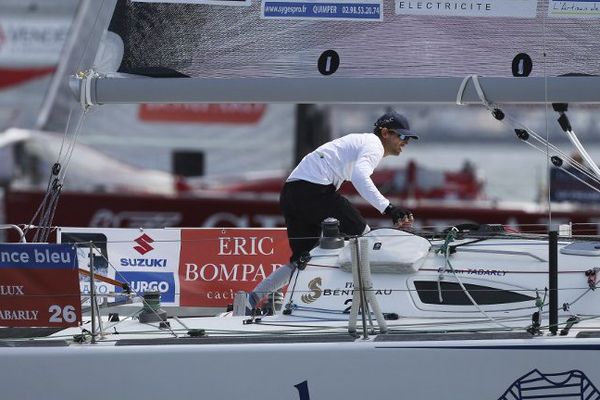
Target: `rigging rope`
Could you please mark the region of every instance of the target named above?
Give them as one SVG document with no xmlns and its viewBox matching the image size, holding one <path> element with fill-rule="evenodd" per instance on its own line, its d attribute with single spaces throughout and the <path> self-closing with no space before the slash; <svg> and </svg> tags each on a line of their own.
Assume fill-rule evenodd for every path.
<svg viewBox="0 0 600 400">
<path fill-rule="evenodd" d="M 82 112 L 79 116 L 71 138 L 70 139 L 71 122 L 74 106 L 70 109 L 65 130 L 56 163 L 53 165 L 45 195 L 30 222 L 23 230 L 25 236 L 31 228 L 36 229 L 32 242 L 47 242 L 52 230 L 52 224 L 61 192 L 64 186 L 66 174 L 81 127 L 89 108 L 86 104 L 82 104 Z M 93 48 L 90 44 L 95 39 L 92 33 L 96 32 L 101 23 L 100 14 L 98 11 L 92 24 L 86 29 L 90 33 L 85 41 L 84 49 Z M 80 31 L 81 25 L 90 2 L 84 2 L 78 8 L 75 27 L 72 33 L 74 37 Z M 83 80 L 88 90 L 92 79 L 85 79 L 99 76 L 94 70 L 87 71 L 78 73 L 76 77 Z M 82 52 L 77 62 L 76 71 L 81 71 L 89 66 L 83 65 L 86 52 Z M 107 7 L 106 0 L 102 0 L 99 11 Z M 63 160 L 63 150 L 67 142 L 66 153 Z M 62 72 L 64 68 L 62 62 L 58 70 Z M 64 163 L 64 169 L 60 164 Z"/>
<path fill-rule="evenodd" d="M 456 103 L 463 106 L 463 98 L 464 92 L 469 81 L 472 81 L 481 102 L 492 114 L 495 119 L 508 126 L 515 131 L 516 135 L 524 142 L 533 148 L 545 154 L 548 167 L 548 173 L 550 175 L 550 162 L 562 171 L 593 190 L 600 193 L 600 169 L 593 161 L 581 143 L 572 129 L 565 114 L 566 108 L 564 104 L 562 109 L 555 106 L 555 110 L 560 113 L 559 124 L 586 163 L 588 168 L 576 161 L 550 142 L 548 136 L 547 118 L 545 118 L 546 122 L 546 137 L 545 139 L 539 134 L 519 121 L 509 115 L 506 115 L 496 104 L 488 100 L 480 83 L 478 75 L 469 75 L 463 79 L 458 91 Z M 548 190 L 548 199 L 547 199 L 549 218 L 549 224 L 552 224 L 552 211 L 550 195 L 550 190 Z M 586 178 L 579 177 L 567 169 L 563 165 L 563 160 L 568 160 L 570 167 Z M 545 147 L 543 148 L 529 141 L 530 137 Z M 550 150 L 561 156 L 550 155 Z M 549 188 L 551 182 L 548 174 L 547 180 Z M 547 87 L 546 89 L 546 101 L 547 99 Z"/>
<path fill-rule="evenodd" d="M 144 295 L 135 290 L 133 285 L 123 276 L 122 271 L 120 271 L 113 265 L 105 254 L 98 248 L 94 242 L 80 242 L 76 244 L 82 245 L 83 244 L 89 246 L 90 251 L 94 251 L 99 254 L 114 271 L 115 273 L 115 278 L 119 275 L 119 279 L 127 284 L 130 292 L 141 298 L 144 309 L 152 313 L 161 321 L 161 316 L 157 313 L 157 308 L 152 306 L 144 296 Z M 177 337 L 177 335 L 170 326 L 169 324 L 165 324 L 163 328 L 168 330 L 173 336 Z M 91 271 L 95 267 L 91 265 L 89 267 Z M 124 291 L 121 295 L 126 295 Z M 140 309 L 139 312 L 143 312 Z"/>
<path fill-rule="evenodd" d="M 29 223 L 23 230 L 25 235 L 33 228 L 36 228 L 35 233 L 31 241 L 34 242 L 48 242 L 49 237 L 53 229 L 52 224 L 56 211 L 58 205 L 58 201 L 66 180 L 66 174 L 72 158 L 77 140 L 83 126 L 89 108 L 85 108 L 78 118 L 74 128 L 71 122 L 72 120 L 73 106 L 70 111 L 62 141 L 56 161 L 52 167 L 45 194 L 41 202 Z"/>
<path fill-rule="evenodd" d="M 444 255 L 445 261 L 446 264 L 459 284 L 464 293 L 481 314 L 485 316 L 489 321 L 494 323 L 505 329 L 511 329 L 510 327 L 498 321 L 484 311 L 471 295 L 464 285 L 462 281 L 454 269 L 449 259 L 451 251 L 450 243 L 455 240 L 458 230 L 454 226 L 448 233 L 443 244 L 436 250 L 436 254 L 440 253 Z M 440 300 L 441 298 L 441 287 L 440 289 Z"/>
</svg>

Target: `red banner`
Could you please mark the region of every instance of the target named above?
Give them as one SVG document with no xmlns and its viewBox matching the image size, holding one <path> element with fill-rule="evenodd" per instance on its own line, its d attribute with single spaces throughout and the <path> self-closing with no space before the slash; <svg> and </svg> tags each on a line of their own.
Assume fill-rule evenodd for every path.
<svg viewBox="0 0 600 400">
<path fill-rule="evenodd" d="M 0 326 L 11 327 L 64 327 L 77 326 L 81 320 L 81 305 L 76 250 L 69 245 L 27 244 L 1 244 L 0 249 Z"/>
<path fill-rule="evenodd" d="M 142 104 L 139 109 L 139 119 L 143 121 L 152 122 L 193 123 L 206 123 L 243 124 L 254 124 L 258 123 L 264 114 L 266 109 L 266 104 L 235 104 Z"/>
<path fill-rule="evenodd" d="M 232 304 L 235 293 L 240 290 L 249 292 L 263 279 L 289 260 L 291 254 L 287 239 L 286 229 L 245 229 L 181 229 L 181 246 L 179 270 L 180 294 L 180 306 L 224 307 L 228 304 Z"/>
</svg>

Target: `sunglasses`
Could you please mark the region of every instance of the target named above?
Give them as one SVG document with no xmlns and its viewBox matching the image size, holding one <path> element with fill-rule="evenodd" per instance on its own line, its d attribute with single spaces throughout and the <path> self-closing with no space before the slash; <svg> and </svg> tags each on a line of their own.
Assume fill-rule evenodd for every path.
<svg viewBox="0 0 600 400">
<path fill-rule="evenodd" d="M 400 133 L 397 132 L 388 128 L 388 131 L 394 134 L 398 135 L 399 139 L 403 141 L 408 141 L 411 137 L 411 136 Z"/>
</svg>

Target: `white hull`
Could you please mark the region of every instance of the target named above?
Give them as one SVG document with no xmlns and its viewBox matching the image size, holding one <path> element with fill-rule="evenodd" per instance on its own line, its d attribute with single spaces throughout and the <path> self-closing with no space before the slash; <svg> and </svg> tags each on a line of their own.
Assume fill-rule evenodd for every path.
<svg viewBox="0 0 600 400">
<path fill-rule="evenodd" d="M 47 399 L 104 399 L 108 398 L 231 399 L 342 399 L 347 400 L 371 398 L 420 399 L 499 399 L 522 377 L 536 370 L 543 374 L 559 374 L 556 381 L 564 381 L 571 370 L 581 371 L 592 385 L 600 385 L 600 371 L 597 367 L 600 339 L 538 337 L 529 339 L 454 341 L 370 341 L 312 343 L 147 345 L 115 347 L 89 345 L 78 347 L 16 348 L 0 348 L 2 399 L 42 398 Z M 549 395 L 563 393 L 566 389 L 558 384 L 541 391 Z M 580 387 L 572 390 L 582 393 Z"/>
<path fill-rule="evenodd" d="M 567 318 L 577 316 L 580 320 L 563 336 L 548 336 L 548 300 L 544 301 L 539 335 L 528 334 L 534 312 L 539 310 L 535 300 L 537 289 L 542 300 L 548 283 L 548 244 L 544 241 L 510 237 L 489 239 L 470 243 L 468 238 L 450 257 L 453 273 L 442 255 L 429 248 L 429 242 L 402 232 L 381 230 L 379 249 L 392 249 L 393 263 L 406 258 L 393 249 L 417 249 L 423 244 L 422 258 L 412 258 L 394 272 L 372 272 L 374 295 L 387 319 L 388 334 L 370 334 L 368 340 L 348 335 L 349 306 L 353 301 L 353 276 L 343 267 L 342 249 L 315 249 L 308 267 L 291 280 L 284 302 L 292 313 L 264 316 L 259 320 L 230 315 L 208 318 L 170 318 L 168 328 L 160 329 L 158 322 L 142 323 L 129 317 L 117 322 L 103 321 L 103 334 L 97 337 L 98 343 L 77 344 L 71 339 L 85 331 L 74 327 L 55 334 L 46 341 L 0 342 L 0 383 L 3 399 L 43 398 L 48 399 L 164 398 L 177 399 L 328 399 L 361 400 L 366 398 L 433 399 L 519 399 L 534 395 L 552 399 L 567 393 L 571 398 L 600 399 L 600 369 L 596 366 L 600 343 L 600 323 L 597 319 L 598 290 L 591 290 L 586 272 L 597 267 L 597 250 L 592 243 L 575 256 L 568 242 L 559 243 L 559 305 L 569 303 L 559 314 L 559 331 L 566 327 Z M 479 304 L 466 303 L 465 292 L 452 289 L 457 284 L 464 284 Z M 372 269 L 377 271 L 377 253 L 369 251 Z M 190 337 L 202 329 L 204 337 Z M 402 245 L 387 240 L 409 240 Z M 92 331 L 89 321 L 81 327 Z M 359 318 L 358 334 L 363 333 Z"/>
</svg>

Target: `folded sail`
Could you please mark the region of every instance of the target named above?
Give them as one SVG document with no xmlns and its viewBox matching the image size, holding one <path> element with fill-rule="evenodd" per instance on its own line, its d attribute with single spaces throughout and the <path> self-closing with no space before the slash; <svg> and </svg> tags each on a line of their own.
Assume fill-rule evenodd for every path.
<svg viewBox="0 0 600 400">
<path fill-rule="evenodd" d="M 461 1 L 392 0 L 263 0 L 198 0 L 161 2 L 121 0 L 93 2 L 97 13 L 92 23 L 84 24 L 82 32 L 109 29 L 102 34 L 95 34 L 98 44 L 87 38 L 78 42 L 85 50 L 76 66 L 65 70 L 65 77 L 91 68 L 104 76 L 92 84 L 72 83 L 72 91 L 83 103 L 94 104 L 155 102 L 257 102 L 324 103 L 418 103 L 455 102 L 461 82 L 468 75 L 478 75 L 486 92 L 492 101 L 522 103 L 577 102 L 599 103 L 600 80 L 594 77 L 600 73 L 600 1 L 514 0 Z M 465 102 L 479 102 L 473 86 L 468 84 L 464 96 Z M 161 77 L 151 82 L 139 81 L 138 77 Z M 556 78 L 572 74 L 578 78 Z M 182 81 L 183 76 L 196 79 Z"/>
<path fill-rule="evenodd" d="M 119 0 L 108 28 L 123 39 L 124 55 L 118 72 L 157 76 L 184 76 L 208 78 L 306 78 L 323 76 L 318 67 L 319 57 L 328 50 L 334 50 L 339 57 L 339 65 L 332 77 L 367 78 L 460 77 L 472 74 L 489 77 L 513 77 L 513 60 L 518 74 L 527 68 L 527 61 L 514 60 L 518 54 L 526 54 L 532 59 L 531 77 L 556 76 L 573 73 L 595 75 L 600 73 L 600 10 L 596 14 L 559 12 L 565 3 L 595 5 L 597 1 L 579 2 L 539 0 L 435 1 L 413 0 L 409 1 L 387 0 L 381 3 L 381 20 L 369 21 L 359 18 L 338 20 L 324 17 L 351 4 L 356 5 L 378 3 L 371 1 L 301 1 L 291 2 L 254 0 L 247 6 L 217 6 L 209 4 L 181 4 L 125 1 Z M 308 8 L 326 4 L 332 7 L 317 20 L 308 16 L 294 16 L 292 7 L 277 18 L 268 15 L 264 7 L 278 5 L 282 7 L 292 4 L 304 4 Z"/>
</svg>

